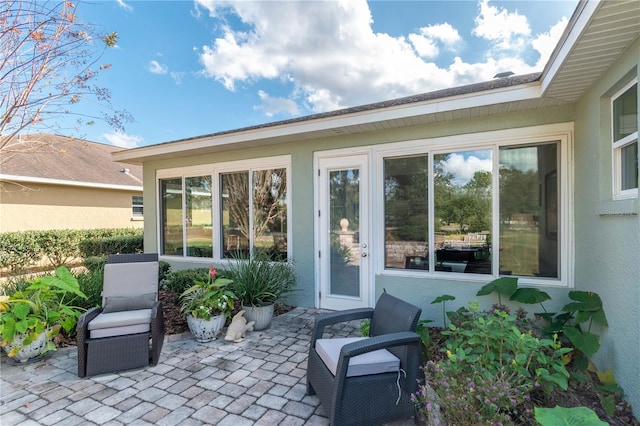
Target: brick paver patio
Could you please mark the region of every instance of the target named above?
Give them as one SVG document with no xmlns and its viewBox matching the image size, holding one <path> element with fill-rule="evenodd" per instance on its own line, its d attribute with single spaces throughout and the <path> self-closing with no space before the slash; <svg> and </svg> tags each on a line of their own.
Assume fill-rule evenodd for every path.
<svg viewBox="0 0 640 426">
<path fill-rule="evenodd" d="M 317 310 L 297 308 L 289 313 L 275 317 L 269 329 L 249 333 L 244 341 L 236 344 L 225 342 L 222 337 L 212 343 L 197 343 L 189 333 L 166 337 L 159 364 L 154 367 L 81 379 L 77 376 L 77 353 L 74 347 L 60 349 L 44 360 L 22 365 L 13 363 L 3 354 L 0 373 L 0 424 L 4 426 L 15 425 L 169 425 L 192 425 L 213 424 L 222 426 L 263 425 L 329 425 L 316 396 L 306 396 L 306 362 L 311 331 Z M 331 330 L 333 336 L 359 335 L 358 323 L 350 323 Z M 414 424 L 411 419 L 393 425 Z"/>
</svg>

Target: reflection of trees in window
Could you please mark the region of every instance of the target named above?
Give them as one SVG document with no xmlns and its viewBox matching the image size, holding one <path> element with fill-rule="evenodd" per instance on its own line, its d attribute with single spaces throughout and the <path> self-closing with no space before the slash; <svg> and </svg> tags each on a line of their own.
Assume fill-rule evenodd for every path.
<svg viewBox="0 0 640 426">
<path fill-rule="evenodd" d="M 174 179 L 164 179 L 160 180 L 160 188 L 162 204 L 161 210 L 162 236 L 161 244 L 162 248 L 162 254 L 169 255 L 182 255 L 183 238 L 182 217 L 182 178 L 176 178 Z"/>
<path fill-rule="evenodd" d="M 329 176 L 329 184 L 330 189 L 329 193 L 331 210 L 330 213 L 330 221 L 329 225 L 331 230 L 340 230 L 340 220 L 346 217 L 349 221 L 349 230 L 355 230 L 359 229 L 359 169 L 345 169 L 341 170 L 330 171 Z"/>
<path fill-rule="evenodd" d="M 213 257 L 212 233 L 211 231 L 212 223 L 212 199 L 211 176 L 185 177 L 186 207 L 186 213 L 187 255 L 195 257 Z"/>
<path fill-rule="evenodd" d="M 398 268 L 406 268 L 407 260 L 414 256 L 418 256 L 422 259 L 426 258 L 428 241 L 428 155 L 418 155 L 420 156 L 397 158 L 388 158 L 384 160 L 385 232 L 385 267 Z"/>
<path fill-rule="evenodd" d="M 222 188 L 222 203 L 225 246 L 228 251 L 249 249 L 249 240 L 253 234 L 253 248 L 267 253 L 273 258 L 286 258 L 287 207 L 286 202 L 286 169 L 271 169 L 221 174 Z M 252 197 L 250 201 L 249 188 L 249 180 L 251 172 Z M 252 203 L 253 216 L 250 220 L 250 203 Z M 225 257 L 229 257 L 233 253 L 225 253 Z"/>
</svg>

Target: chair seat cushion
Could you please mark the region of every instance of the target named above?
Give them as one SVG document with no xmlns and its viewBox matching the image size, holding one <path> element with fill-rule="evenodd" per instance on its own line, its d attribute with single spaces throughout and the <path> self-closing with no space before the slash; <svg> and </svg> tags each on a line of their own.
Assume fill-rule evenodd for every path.
<svg viewBox="0 0 640 426">
<path fill-rule="evenodd" d="M 356 356 L 351 358 L 349 364 L 347 371 L 347 377 L 351 377 L 400 371 L 400 360 L 390 352 L 385 349 L 381 349 Z M 317 339 L 315 348 L 319 356 L 330 371 L 335 376 L 342 346 L 354 342 L 368 338 L 365 337 L 357 337 L 355 338 L 345 338 Z"/>
<path fill-rule="evenodd" d="M 150 331 L 151 313 L 151 309 L 142 309 L 138 310 L 126 311 L 107 313 L 101 313 L 88 323 L 88 327 L 90 338 L 99 338 L 141 333 Z"/>
</svg>

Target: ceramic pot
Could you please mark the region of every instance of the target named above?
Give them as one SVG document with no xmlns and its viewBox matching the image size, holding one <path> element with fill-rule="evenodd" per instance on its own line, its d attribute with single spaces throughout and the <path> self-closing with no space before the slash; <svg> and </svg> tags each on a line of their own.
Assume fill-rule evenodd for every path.
<svg viewBox="0 0 640 426">
<path fill-rule="evenodd" d="M 33 342 L 25 346 L 12 357 L 13 360 L 20 362 L 24 362 L 42 355 L 47 344 L 48 336 L 47 329 L 38 335 L 38 337 Z M 16 347 L 21 346 L 25 336 L 16 335 L 14 339 L 14 343 L 4 347 L 6 353 L 8 353 Z"/>
<path fill-rule="evenodd" d="M 194 336 L 196 341 L 203 343 L 210 342 L 216 338 L 225 323 L 225 316 L 221 314 L 213 316 L 208 320 L 194 317 L 191 315 L 187 315 L 187 322 L 189 329 Z"/>
<path fill-rule="evenodd" d="M 245 306 L 244 304 L 242 308 L 245 312 L 244 317 L 246 318 L 247 322 L 251 321 L 255 322 L 254 326 L 254 330 L 262 330 L 268 327 L 273 318 L 274 308 L 274 304 L 262 306 Z"/>
</svg>

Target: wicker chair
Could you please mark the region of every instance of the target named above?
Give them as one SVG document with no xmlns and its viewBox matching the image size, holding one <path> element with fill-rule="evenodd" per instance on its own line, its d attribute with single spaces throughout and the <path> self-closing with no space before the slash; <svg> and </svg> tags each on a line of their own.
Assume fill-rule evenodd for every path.
<svg viewBox="0 0 640 426">
<path fill-rule="evenodd" d="M 411 396 L 417 389 L 417 382 L 420 377 L 421 357 L 420 337 L 414 332 L 422 310 L 384 292 L 379 299 L 375 308 L 363 308 L 317 315 L 310 344 L 307 371 L 307 395 L 317 394 L 332 425 L 364 425 L 379 424 L 414 416 L 415 411 Z M 370 338 L 322 339 L 325 328 L 337 323 L 370 318 Z M 394 365 L 389 357 L 398 359 Z"/>
<path fill-rule="evenodd" d="M 77 326 L 78 377 L 83 377 L 143 367 L 157 364 L 164 340 L 164 322 L 161 302 L 157 301 L 158 289 L 158 254 L 124 254 L 122 255 L 110 255 L 104 270 L 103 302 L 102 307 L 90 309 L 79 318 Z"/>
</svg>

